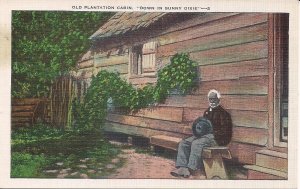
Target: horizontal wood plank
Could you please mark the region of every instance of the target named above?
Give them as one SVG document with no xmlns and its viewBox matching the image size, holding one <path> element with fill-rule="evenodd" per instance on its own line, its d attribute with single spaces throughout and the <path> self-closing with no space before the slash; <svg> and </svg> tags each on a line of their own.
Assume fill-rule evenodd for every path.
<svg viewBox="0 0 300 189">
<path fill-rule="evenodd" d="M 11 116 L 12 114 L 12 117 L 30 117 L 30 119 L 33 115 L 33 112 L 12 112 Z"/>
<path fill-rule="evenodd" d="M 35 106 L 36 105 L 24 105 L 22 106 L 12 106 L 12 112 L 24 112 L 29 111 L 29 112 L 34 110 Z"/>
<path fill-rule="evenodd" d="M 211 89 L 215 89 L 221 92 L 221 94 L 225 95 L 231 95 L 229 94 L 236 95 L 267 95 L 268 93 L 268 76 L 256 76 L 254 77 L 244 77 L 237 79 L 230 80 L 216 81 L 204 81 L 199 83 L 199 87 L 194 94 L 207 94 Z"/>
<path fill-rule="evenodd" d="M 129 61 L 129 57 L 124 55 L 122 56 L 110 56 L 107 58 L 108 57 L 97 58 L 93 61 L 95 61 L 95 67 L 104 67 L 109 66 L 122 64 L 127 63 L 127 65 Z"/>
<path fill-rule="evenodd" d="M 96 59 L 101 58 L 109 58 L 111 56 L 122 56 L 128 54 L 129 50 L 129 49 L 124 46 L 123 46 L 119 44 L 118 43 L 117 47 L 110 47 L 110 48 L 108 47 L 105 51 L 97 52 L 94 54 L 94 58 Z M 111 40 L 110 42 L 112 42 Z M 107 43 L 106 45 L 108 45 Z"/>
<path fill-rule="evenodd" d="M 241 14 L 228 18 L 224 17 L 223 19 L 220 19 L 203 24 L 198 25 L 195 27 L 186 28 L 186 29 L 170 33 L 159 37 L 159 43 L 160 45 L 164 45 L 196 38 L 209 35 L 239 28 L 257 24 L 262 23 L 267 21 L 267 14 L 263 13 L 244 13 L 246 14 Z"/>
<path fill-rule="evenodd" d="M 268 60 L 266 59 L 261 59 L 257 60 L 253 60 L 234 63 L 222 64 L 212 65 L 200 66 L 199 68 L 200 76 L 200 80 L 203 81 L 225 80 L 238 79 L 242 77 L 259 76 L 264 76 L 268 75 Z"/>
<path fill-rule="evenodd" d="M 32 105 L 36 104 L 42 100 L 44 99 L 36 98 L 23 98 L 21 99 L 12 99 L 12 106 L 25 105 Z"/>
<path fill-rule="evenodd" d="M 247 95 L 222 95 L 221 99 L 221 103 L 226 109 L 235 110 L 255 111 L 268 111 L 268 100 L 267 96 L 263 96 Z"/>
<path fill-rule="evenodd" d="M 247 111 L 245 111 L 231 110 L 228 112 L 230 112 L 233 124 L 236 126 L 245 127 L 250 127 L 254 128 L 267 129 L 268 127 L 268 112 Z"/>
<path fill-rule="evenodd" d="M 179 142 L 183 139 L 182 138 L 166 136 L 167 135 L 155 135 L 150 138 L 150 141 L 151 145 L 154 145 L 177 151 L 178 150 L 178 146 Z"/>
<path fill-rule="evenodd" d="M 92 67 L 94 66 L 94 63 L 93 58 L 92 60 L 88 60 L 78 63 L 78 68 L 80 69 Z"/>
<path fill-rule="evenodd" d="M 254 128 L 267 129 L 268 127 L 268 112 L 247 111 L 231 110 L 226 110 L 230 113 L 232 120 L 232 122 L 234 126 L 245 127 Z M 207 109 L 198 109 L 184 108 L 184 113 L 183 120 L 186 122 L 192 122 L 198 118 L 198 117 L 202 117 L 204 112 Z"/>
<path fill-rule="evenodd" d="M 247 178 L 250 180 L 287 180 L 288 178 L 288 174 L 289 173 L 276 170 L 263 167 L 262 167 L 255 165 L 247 165 L 243 166 L 248 170 Z"/>
<path fill-rule="evenodd" d="M 92 50 L 89 50 L 80 58 L 79 63 L 83 61 L 90 60 L 88 59 L 93 59 L 93 54 Z"/>
<path fill-rule="evenodd" d="M 255 42 L 238 45 L 214 49 L 212 49 L 204 51 L 194 52 L 190 53 L 190 58 L 195 61 L 200 65 L 218 64 L 222 63 L 237 62 L 251 60 L 267 58 L 268 56 L 268 45 L 267 41 L 257 41 L 259 42 Z"/>
<path fill-rule="evenodd" d="M 267 40 L 268 28 L 267 22 L 261 24 L 252 26 L 222 33 L 218 33 L 213 35 L 197 38 L 185 41 L 170 44 L 166 45 L 162 45 L 158 47 L 157 57 L 171 56 L 179 52 L 181 53 L 183 52 L 188 53 L 223 47 L 235 45 L 252 42 L 258 41 Z"/>
<path fill-rule="evenodd" d="M 128 72 L 128 65 L 127 63 L 123 63 L 123 64 L 114 65 L 103 67 L 98 67 L 97 71 L 100 72 L 98 71 L 105 70 L 111 72 L 117 72 L 121 74 L 127 74 Z"/>
<path fill-rule="evenodd" d="M 151 76 L 146 76 L 144 77 L 133 77 L 129 78 L 129 82 L 133 84 L 134 85 L 149 84 L 156 83 L 157 81 L 157 77 Z"/>
<path fill-rule="evenodd" d="M 27 122 L 31 123 L 32 122 L 32 118 L 30 117 L 12 117 L 11 119 L 12 123 L 23 123 Z"/>
<path fill-rule="evenodd" d="M 152 129 L 164 131 L 169 131 L 174 132 L 183 133 L 184 129 L 185 126 L 189 126 L 187 125 L 174 122 L 159 120 L 147 118 L 137 117 L 124 115 L 112 114 L 108 114 L 107 118 L 105 118 L 109 121 L 119 123 L 126 125 L 130 125 L 140 127 L 150 128 Z"/>
<path fill-rule="evenodd" d="M 256 153 L 257 151 L 262 149 L 263 147 L 258 146 L 249 144 L 244 144 L 235 142 L 231 142 L 228 146 L 230 150 L 232 157 L 239 162 L 245 164 L 255 164 L 255 159 Z"/>
<path fill-rule="evenodd" d="M 205 112 L 206 109 L 205 108 L 203 109 L 186 108 L 185 109 L 184 107 L 183 116 L 183 121 L 186 122 L 192 122 L 198 118 L 198 117 L 202 117 L 204 112 Z"/>
<path fill-rule="evenodd" d="M 233 127 L 233 132 L 232 141 L 244 143 L 257 145 L 262 146 L 266 146 L 268 141 L 268 130 L 266 129 L 249 128 L 243 127 Z"/>
<path fill-rule="evenodd" d="M 150 118 L 162 120 L 173 121 L 178 122 L 182 122 L 183 116 L 183 108 L 169 107 L 151 107 L 153 108 L 142 109 L 137 112 L 132 114 L 134 116 Z"/>
<path fill-rule="evenodd" d="M 257 153 L 256 156 L 256 165 L 263 167 L 272 169 L 285 172 L 288 172 L 288 159 L 286 158 L 282 158 L 275 156 L 268 155 Z"/>
<path fill-rule="evenodd" d="M 135 136 L 141 136 L 150 138 L 151 136 L 160 135 L 164 135 L 176 137 L 184 137 L 188 136 L 180 133 L 164 131 L 157 130 L 149 128 L 139 127 L 128 125 L 118 123 L 110 122 L 106 122 L 103 127 L 103 130 L 107 132 L 111 132 L 122 133 Z"/>
<path fill-rule="evenodd" d="M 267 111 L 268 109 L 268 101 L 267 96 L 242 95 L 222 95 L 221 99 L 221 103 L 222 105 L 225 109 L 236 110 L 244 110 L 263 111 Z M 208 102 L 207 95 L 202 94 L 204 95 L 188 95 L 184 96 L 178 95 L 169 96 L 166 100 L 164 104 L 160 104 L 160 106 L 182 107 L 190 108 L 203 109 L 207 109 L 208 107 Z"/>
</svg>

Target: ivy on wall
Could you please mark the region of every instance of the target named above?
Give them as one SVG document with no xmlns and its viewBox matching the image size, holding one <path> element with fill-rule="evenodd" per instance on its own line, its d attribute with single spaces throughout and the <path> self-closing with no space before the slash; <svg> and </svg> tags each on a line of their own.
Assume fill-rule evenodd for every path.
<svg viewBox="0 0 300 189">
<path fill-rule="evenodd" d="M 83 102 L 75 101 L 73 107 L 73 114 L 76 120 L 76 125 L 80 127 L 89 128 L 100 126 L 104 121 L 107 114 L 107 103 L 109 99 L 111 99 L 115 107 L 128 111 L 136 111 L 142 108 L 148 107 L 164 101 L 170 93 L 175 90 L 182 95 L 186 94 L 195 89 L 197 85 L 198 75 L 197 63 L 189 59 L 188 54 L 183 53 L 181 54 L 177 54 L 172 57 L 170 63 L 158 72 L 158 80 L 156 85 L 147 85 L 141 89 L 140 88 L 136 89 L 133 85 L 122 79 L 120 77 L 118 73 L 112 73 L 104 70 L 99 72 L 97 75 L 92 77 L 91 84 L 88 89 Z"/>
</svg>

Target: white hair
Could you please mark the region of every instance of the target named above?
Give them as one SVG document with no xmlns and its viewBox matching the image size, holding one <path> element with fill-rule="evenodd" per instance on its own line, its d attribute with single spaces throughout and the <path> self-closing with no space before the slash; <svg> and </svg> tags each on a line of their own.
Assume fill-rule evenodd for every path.
<svg viewBox="0 0 300 189">
<path fill-rule="evenodd" d="M 220 100 L 221 96 L 220 92 L 214 89 L 213 89 L 209 91 L 207 96 L 209 97 L 210 94 L 213 93 L 217 94 L 217 96 Z"/>
</svg>

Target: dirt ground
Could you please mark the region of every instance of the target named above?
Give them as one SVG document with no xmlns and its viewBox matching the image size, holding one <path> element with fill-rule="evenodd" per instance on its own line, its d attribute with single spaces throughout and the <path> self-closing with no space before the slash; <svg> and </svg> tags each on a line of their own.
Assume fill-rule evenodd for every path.
<svg viewBox="0 0 300 189">
<path fill-rule="evenodd" d="M 144 154 L 136 153 L 134 149 L 129 149 L 127 150 L 123 150 L 123 154 L 120 155 L 121 158 L 126 158 L 126 162 L 124 166 L 118 169 L 117 169 L 116 173 L 110 176 L 109 178 L 113 178 L 115 179 L 119 178 L 136 179 L 150 179 L 148 178 L 155 179 L 185 179 L 183 178 L 178 178 L 171 175 L 169 172 L 175 168 L 175 163 L 173 160 L 161 157 L 149 155 L 150 154 Z M 201 174 L 200 171 L 194 176 L 192 176 L 188 179 L 206 179 L 205 175 Z"/>
<path fill-rule="evenodd" d="M 175 161 L 172 159 L 170 159 L 145 153 L 137 153 L 135 149 L 123 149 L 121 155 L 120 153 L 119 158 L 125 159 L 125 164 L 121 168 L 117 169 L 115 173 L 109 176 L 108 178 L 117 179 L 193 179 L 202 180 L 206 179 L 205 173 L 199 170 L 193 175 L 188 178 L 176 177 L 172 176 L 169 172 L 175 169 Z M 231 175 L 231 179 L 247 179 L 245 172 L 244 172 L 239 169 L 231 167 L 228 167 Z"/>
</svg>

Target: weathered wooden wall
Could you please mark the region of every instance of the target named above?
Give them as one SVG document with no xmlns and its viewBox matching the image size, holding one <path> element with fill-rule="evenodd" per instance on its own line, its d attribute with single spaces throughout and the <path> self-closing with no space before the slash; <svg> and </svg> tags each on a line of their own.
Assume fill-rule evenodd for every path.
<svg viewBox="0 0 300 189">
<path fill-rule="evenodd" d="M 19 99 L 12 99 L 11 120 L 11 122 L 12 128 L 32 126 L 34 124 L 38 121 L 49 122 L 50 120 L 50 115 L 48 110 L 49 108 L 49 100 L 45 98 L 21 98 Z"/>
<path fill-rule="evenodd" d="M 169 60 L 175 53 L 186 52 L 190 53 L 190 58 L 198 62 L 201 82 L 197 91 L 187 96 L 171 96 L 162 104 L 155 108 L 142 110 L 134 115 L 128 115 L 110 114 L 105 129 L 109 131 L 118 132 L 149 137 L 154 135 L 185 136 L 191 133 L 191 122 L 201 115 L 208 106 L 206 95 L 208 91 L 213 88 L 221 92 L 222 96 L 221 105 L 231 113 L 234 126 L 233 137 L 230 147 L 234 157 L 243 163 L 254 163 L 255 151 L 267 145 L 268 137 L 268 13 L 209 13 L 203 16 L 199 16 L 168 28 L 152 39 L 158 42 L 157 55 L 157 64 L 167 64 Z M 126 78 L 128 78 L 128 50 L 124 50 L 121 54 L 115 51 L 101 53 L 80 63 L 85 78 L 102 69 L 117 70 Z M 156 78 L 141 77 L 129 80 L 137 85 L 156 82 Z"/>
</svg>

